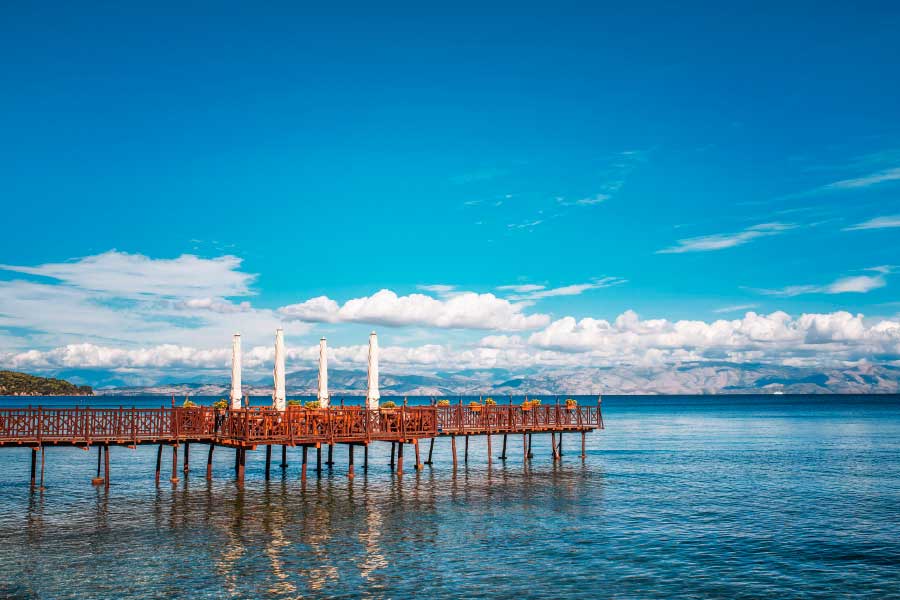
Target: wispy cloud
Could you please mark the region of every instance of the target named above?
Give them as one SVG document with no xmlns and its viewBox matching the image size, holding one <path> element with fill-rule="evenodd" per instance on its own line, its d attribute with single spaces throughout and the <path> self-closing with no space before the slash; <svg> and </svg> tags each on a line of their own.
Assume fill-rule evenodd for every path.
<svg viewBox="0 0 900 600">
<path fill-rule="evenodd" d="M 557 202 L 562 206 L 591 206 L 600 204 L 611 198 L 611 194 L 600 193 L 587 197 L 572 201 L 569 201 L 562 197 L 557 198 Z"/>
<path fill-rule="evenodd" d="M 890 216 L 884 216 L 876 217 L 860 223 L 844 228 L 844 231 L 850 231 L 876 229 L 893 228 L 900 227 L 900 215 L 892 215 Z"/>
<path fill-rule="evenodd" d="M 618 277 L 603 277 L 587 283 L 566 285 L 554 288 L 548 288 L 542 285 L 530 284 L 520 284 L 500 286 L 496 289 L 503 291 L 512 291 L 517 293 L 508 297 L 514 301 L 532 301 L 550 297 L 579 295 L 586 291 L 611 287 L 627 283 L 626 279 Z"/>
<path fill-rule="evenodd" d="M 519 223 L 511 223 L 506 226 L 510 229 L 532 229 L 543 223 L 543 219 L 538 219 L 536 220 L 527 221 Z"/>
<path fill-rule="evenodd" d="M 863 294 L 887 286 L 886 275 L 892 272 L 893 267 L 885 266 L 873 267 L 865 270 L 877 273 L 876 275 L 858 275 L 842 277 L 828 284 L 822 285 L 796 285 L 774 290 L 757 290 L 761 293 L 779 297 L 792 297 L 807 294 L 830 294 L 859 293 Z"/>
<path fill-rule="evenodd" d="M 758 304 L 742 304 L 736 305 L 723 307 L 713 310 L 713 313 L 718 314 L 741 312 L 756 308 L 758 307 Z"/>
<path fill-rule="evenodd" d="M 776 235 L 796 228 L 796 225 L 775 222 L 759 224 L 749 227 L 739 232 L 723 234 L 717 234 L 687 238 L 678 240 L 674 246 L 656 251 L 658 254 L 715 251 L 742 245 L 759 238 Z"/>
<path fill-rule="evenodd" d="M 890 181 L 900 180 L 900 166 L 882 170 L 859 177 L 840 180 L 818 188 L 822 191 L 863 188 Z"/>
<path fill-rule="evenodd" d="M 451 183 L 458 184 L 465 184 L 490 180 L 506 175 L 509 171 L 505 169 L 497 168 L 485 168 L 454 176 L 450 178 Z"/>
</svg>

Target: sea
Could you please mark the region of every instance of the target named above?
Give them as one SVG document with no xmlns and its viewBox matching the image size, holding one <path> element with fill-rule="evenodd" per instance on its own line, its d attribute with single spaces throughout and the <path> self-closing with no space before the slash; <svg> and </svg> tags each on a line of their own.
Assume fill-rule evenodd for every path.
<svg viewBox="0 0 900 600">
<path fill-rule="evenodd" d="M 346 447 L 336 448 L 334 465 L 300 483 L 300 448 L 288 450 L 288 467 L 263 480 L 264 451 L 248 452 L 245 484 L 235 483 L 233 450 L 216 449 L 213 481 L 205 480 L 205 447 L 193 445 L 192 471 L 175 483 L 154 481 L 156 447 L 112 448 L 110 488 L 92 486 L 97 450 L 47 448 L 44 491 L 29 490 L 30 450 L 0 447 L 0 597 L 11 598 L 817 598 L 900 598 L 900 396 L 805 396 L 744 395 L 738 396 L 604 396 L 604 430 L 587 434 L 587 456 L 580 458 L 580 435 L 565 435 L 561 460 L 553 461 L 548 434 L 533 436 L 533 459 L 523 460 L 522 436 L 510 436 L 506 461 L 500 461 L 501 438 L 493 437 L 494 460 L 488 464 L 485 438 L 471 437 L 468 460 L 452 470 L 449 439 L 436 439 L 432 463 L 416 473 L 410 454 L 402 476 L 389 470 L 390 444 L 373 444 L 367 473 L 357 451 L 356 478 L 348 478 Z M 0 406 L 168 406 L 169 398 L 96 397 L 92 398 L 0 398 Z M 164 452 L 163 473 L 170 469 L 171 454 Z"/>
</svg>

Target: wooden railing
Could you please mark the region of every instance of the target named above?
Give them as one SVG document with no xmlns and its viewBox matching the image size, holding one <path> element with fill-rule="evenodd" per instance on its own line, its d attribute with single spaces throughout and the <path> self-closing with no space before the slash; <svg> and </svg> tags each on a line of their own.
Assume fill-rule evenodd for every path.
<svg viewBox="0 0 900 600">
<path fill-rule="evenodd" d="M 600 405 L 570 406 L 563 404 L 520 406 L 522 405 L 484 405 L 477 407 L 459 405 L 437 406 L 438 429 L 441 434 L 453 434 L 471 432 L 487 433 L 496 432 L 528 432 L 573 429 L 574 430 L 603 428 Z"/>
<path fill-rule="evenodd" d="M 6 408 L 0 409 L 0 445 L 84 444 L 103 443 L 128 444 L 192 441 L 247 445 L 266 444 L 296 444 L 365 442 L 381 440 L 398 441 L 453 434 L 593 429 L 603 427 L 599 406 L 567 407 L 563 405 L 532 406 L 528 409 L 514 405 L 487 405 L 476 408 L 454 404 L 450 406 L 406 406 L 368 410 L 362 407 L 333 407 L 329 409 L 310 409 L 290 405 L 285 412 L 267 408 L 228 410 L 207 407 L 185 408 Z"/>
</svg>

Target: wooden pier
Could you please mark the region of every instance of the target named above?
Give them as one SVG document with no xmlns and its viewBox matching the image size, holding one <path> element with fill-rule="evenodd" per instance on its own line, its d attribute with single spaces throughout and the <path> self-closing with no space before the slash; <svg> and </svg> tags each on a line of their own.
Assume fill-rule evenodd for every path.
<svg viewBox="0 0 900 600">
<path fill-rule="evenodd" d="M 286 447 L 303 447 L 301 477 L 306 478 L 308 449 L 317 449 L 316 471 L 321 472 L 322 445 L 328 445 L 327 464 L 333 464 L 334 445 L 348 445 L 348 476 L 354 475 L 354 446 L 364 447 L 363 469 L 368 468 L 368 445 L 374 442 L 391 442 L 391 467 L 402 473 L 404 444 L 414 445 L 416 470 L 430 463 L 435 437 L 450 436 L 454 469 L 457 465 L 456 436 L 465 437 L 465 461 L 468 462 L 468 436 L 487 436 L 488 462 L 492 460 L 491 436 L 502 436 L 502 460 L 507 459 L 507 439 L 509 435 L 522 435 L 524 461 L 531 456 L 531 436 L 536 433 L 549 433 L 552 437 L 552 453 L 554 460 L 562 455 L 562 433 L 581 433 L 581 456 L 585 454 L 585 433 L 604 428 L 599 400 L 596 405 L 584 406 L 553 404 L 491 405 L 407 406 L 375 409 L 335 406 L 326 409 L 289 406 L 283 412 L 268 408 L 220 409 L 210 407 L 112 408 L 0 408 L 0 448 L 32 447 L 31 482 L 36 487 L 37 454 L 40 450 L 40 485 L 43 485 L 44 449 L 49 446 L 99 447 L 95 484 L 109 485 L 109 445 L 133 447 L 142 444 L 158 444 L 156 478 L 159 482 L 163 446 L 172 446 L 172 481 L 177 481 L 178 446 L 184 447 L 184 471 L 189 470 L 190 444 L 209 445 L 206 474 L 211 479 L 213 450 L 217 447 L 235 448 L 235 474 L 238 481 L 243 481 L 246 451 L 266 446 L 266 479 L 270 475 L 272 445 L 282 445 L 282 468 L 286 468 Z M 432 440 L 426 463 L 420 462 L 419 441 Z"/>
</svg>

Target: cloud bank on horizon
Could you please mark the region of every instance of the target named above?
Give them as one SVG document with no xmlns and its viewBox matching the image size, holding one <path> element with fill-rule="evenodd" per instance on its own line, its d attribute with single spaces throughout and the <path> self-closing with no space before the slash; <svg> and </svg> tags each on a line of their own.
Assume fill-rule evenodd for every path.
<svg viewBox="0 0 900 600">
<path fill-rule="evenodd" d="M 422 13 L 410 24 L 381 13 L 357 21 L 304 13 L 299 6 L 274 7 L 263 15 L 249 6 L 211 9 L 210 19 L 174 29 L 136 5 L 98 14 L 62 4 L 46 15 L 12 6 L 0 23 L 0 56 L 7 57 L 0 106 L 0 176 L 4 223 L 0 254 L 0 367 L 89 377 L 104 370 L 148 380 L 198 373 L 226 377 L 231 333 L 242 332 L 250 371 L 267 372 L 274 329 L 284 327 L 294 366 L 312 365 L 318 337 L 328 336 L 335 367 L 362 368 L 367 332 L 378 329 L 388 372 L 422 374 L 492 367 L 532 373 L 556 369 L 644 368 L 676 375 L 688 363 L 824 368 L 900 367 L 900 113 L 900 79 L 892 76 L 900 47 L 898 6 L 827 6 L 810 19 L 805 7 L 707 7 L 690 17 L 663 3 L 655 8 L 586 6 L 537 14 L 538 7 L 469 17 Z"/>
</svg>

